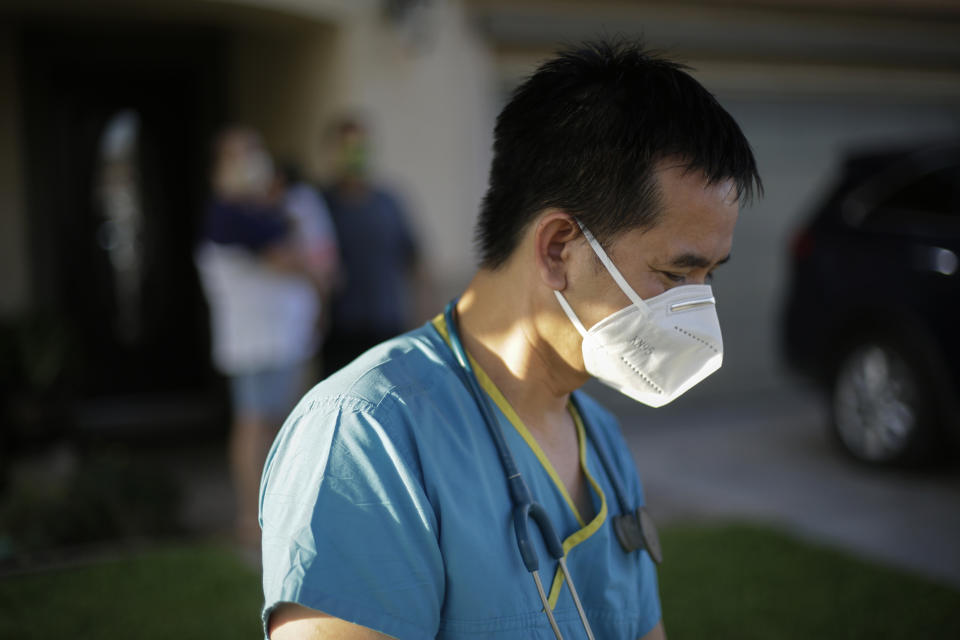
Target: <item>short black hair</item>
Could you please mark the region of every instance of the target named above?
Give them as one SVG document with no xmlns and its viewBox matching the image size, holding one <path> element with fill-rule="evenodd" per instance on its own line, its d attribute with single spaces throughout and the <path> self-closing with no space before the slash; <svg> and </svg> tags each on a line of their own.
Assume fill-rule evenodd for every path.
<svg viewBox="0 0 960 640">
<path fill-rule="evenodd" d="M 475 231 L 483 268 L 495 269 L 503 265 L 513 252 L 528 224 L 544 209 L 557 208 L 576 216 L 604 244 L 619 232 L 656 224 L 659 212 L 659 193 L 654 171 L 657 161 L 676 156 L 691 170 L 702 170 L 711 184 L 732 178 L 740 201 L 751 199 L 754 189 L 762 191 L 753 153 L 739 126 L 708 91 L 686 72 L 687 67 L 644 49 L 641 43 L 600 41 L 567 49 L 539 67 L 533 75 L 517 88 L 498 117 L 494 133 L 494 153 L 488 186 Z"/>
</svg>

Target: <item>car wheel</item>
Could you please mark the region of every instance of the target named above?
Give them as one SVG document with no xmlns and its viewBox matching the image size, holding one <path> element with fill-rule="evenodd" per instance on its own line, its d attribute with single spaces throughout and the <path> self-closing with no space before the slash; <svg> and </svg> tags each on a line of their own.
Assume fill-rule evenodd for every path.
<svg viewBox="0 0 960 640">
<path fill-rule="evenodd" d="M 866 341 L 847 350 L 836 368 L 832 391 L 832 414 L 835 433 L 840 443 L 847 452 L 859 460 L 876 464 L 913 464 L 925 461 L 929 454 L 934 428 L 931 417 L 935 401 L 925 387 L 923 374 L 899 349 L 889 342 L 877 339 Z"/>
</svg>

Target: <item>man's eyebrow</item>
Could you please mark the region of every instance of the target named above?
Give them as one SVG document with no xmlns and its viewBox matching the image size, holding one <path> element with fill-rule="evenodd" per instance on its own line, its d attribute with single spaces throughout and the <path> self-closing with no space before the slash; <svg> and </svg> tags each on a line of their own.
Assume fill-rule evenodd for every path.
<svg viewBox="0 0 960 640">
<path fill-rule="evenodd" d="M 726 263 L 730 260 L 730 255 L 714 263 L 702 255 L 691 253 L 686 253 L 678 256 L 669 262 L 671 266 L 679 268 L 706 268 L 719 266 Z"/>
</svg>

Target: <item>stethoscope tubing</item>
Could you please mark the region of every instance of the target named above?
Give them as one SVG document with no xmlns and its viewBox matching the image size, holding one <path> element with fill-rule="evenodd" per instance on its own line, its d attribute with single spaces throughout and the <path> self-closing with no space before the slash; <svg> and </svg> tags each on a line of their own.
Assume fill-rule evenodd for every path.
<svg viewBox="0 0 960 640">
<path fill-rule="evenodd" d="M 463 369 L 477 405 L 485 421 L 496 448 L 507 479 L 513 507 L 514 527 L 519 551 L 526 569 L 532 574 L 540 598 L 552 630 L 558 640 L 564 640 L 546 596 L 539 574 L 539 559 L 529 536 L 528 523 L 531 519 L 536 525 L 551 557 L 557 561 L 589 640 L 594 640 L 594 636 L 566 563 L 565 554 L 559 538 L 545 509 L 533 500 L 529 489 L 518 468 L 490 405 L 482 389 L 460 339 L 454 299 L 445 308 L 445 319 L 450 340 L 455 356 Z M 606 459 L 602 457 L 601 461 L 606 467 Z"/>
<path fill-rule="evenodd" d="M 476 403 L 483 417 L 498 454 L 507 481 L 513 507 L 514 526 L 520 553 L 525 566 L 530 573 L 539 569 L 539 564 L 535 548 L 530 542 L 527 523 L 532 518 L 537 525 L 549 553 L 555 560 L 561 558 L 564 554 L 560 540 L 554 529 L 546 511 L 540 504 L 533 501 L 531 492 L 518 468 L 495 415 L 480 386 L 475 373 L 460 339 L 458 328 L 455 301 L 450 301 L 445 311 L 445 318 L 452 348 L 457 359 L 466 374 L 466 379 Z"/>
</svg>

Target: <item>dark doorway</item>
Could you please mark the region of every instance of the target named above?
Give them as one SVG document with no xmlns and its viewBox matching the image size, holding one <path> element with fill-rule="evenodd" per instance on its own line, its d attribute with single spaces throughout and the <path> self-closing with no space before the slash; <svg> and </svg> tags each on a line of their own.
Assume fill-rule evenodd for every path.
<svg viewBox="0 0 960 640">
<path fill-rule="evenodd" d="M 71 26 L 70 30 L 26 29 L 21 44 L 24 133 L 36 305 L 53 313 L 69 330 L 80 373 L 71 380 L 79 412 L 96 406 L 107 411 L 88 411 L 79 420 L 108 416 L 120 427 L 137 422 L 192 421 L 186 414 L 207 413 L 206 406 L 222 406 L 222 389 L 210 366 L 206 310 L 193 265 L 192 252 L 206 194 L 208 143 L 225 110 L 224 36 L 209 29 L 137 24 Z"/>
</svg>

